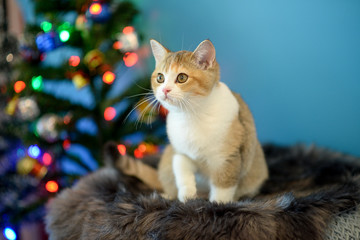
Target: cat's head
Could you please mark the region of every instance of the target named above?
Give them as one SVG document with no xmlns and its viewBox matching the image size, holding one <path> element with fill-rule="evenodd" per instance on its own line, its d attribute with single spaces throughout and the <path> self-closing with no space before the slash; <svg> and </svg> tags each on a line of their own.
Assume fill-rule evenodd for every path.
<svg viewBox="0 0 360 240">
<path fill-rule="evenodd" d="M 156 66 L 151 78 L 152 89 L 156 98 L 163 106 L 171 111 L 171 109 L 189 109 L 189 104 L 196 105 L 196 101 L 200 101 L 211 93 L 212 89 L 219 81 L 219 66 L 215 58 L 215 49 L 210 40 L 206 40 L 200 43 L 198 47 L 193 52 L 187 51 L 172 52 L 155 40 L 151 40 L 150 42 L 153 54 L 155 58 Z"/>
</svg>

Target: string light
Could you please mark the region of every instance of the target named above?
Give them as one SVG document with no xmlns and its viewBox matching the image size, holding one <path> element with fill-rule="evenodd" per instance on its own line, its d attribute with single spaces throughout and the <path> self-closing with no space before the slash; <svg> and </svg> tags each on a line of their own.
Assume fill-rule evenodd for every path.
<svg viewBox="0 0 360 240">
<path fill-rule="evenodd" d="M 31 145 L 28 149 L 28 153 L 30 157 L 35 158 L 39 157 L 41 153 L 41 152 L 40 148 L 36 145 Z"/>
<path fill-rule="evenodd" d="M 71 56 L 69 59 L 69 65 L 73 67 L 77 67 L 80 63 L 80 57 L 78 56 Z"/>
<path fill-rule="evenodd" d="M 67 139 L 63 141 L 63 147 L 66 151 L 67 150 L 70 148 L 71 144 L 70 140 L 68 139 Z"/>
<path fill-rule="evenodd" d="M 15 81 L 14 87 L 14 91 L 17 93 L 19 93 L 24 90 L 26 86 L 25 82 L 21 81 L 17 81 L 16 83 Z"/>
<path fill-rule="evenodd" d="M 134 150 L 134 156 L 137 158 L 143 158 L 144 155 L 143 152 L 141 152 L 138 148 Z"/>
<path fill-rule="evenodd" d="M 125 155 L 126 153 L 126 146 L 122 144 L 118 144 L 120 145 L 117 145 L 118 150 L 121 155 Z"/>
<path fill-rule="evenodd" d="M 138 56 L 137 54 L 133 52 L 133 53 L 128 52 L 126 53 L 125 54 L 123 58 L 124 62 L 127 67 L 131 67 L 135 65 L 136 64 L 138 60 Z"/>
<path fill-rule="evenodd" d="M 8 227 L 6 227 L 3 232 L 3 235 L 9 240 L 16 240 L 17 238 L 17 236 L 15 232 L 12 228 Z"/>
<path fill-rule="evenodd" d="M 57 182 L 53 181 L 48 181 L 45 186 L 46 190 L 49 192 L 54 193 L 58 191 L 59 187 Z"/>
<path fill-rule="evenodd" d="M 104 118 L 106 121 L 110 121 L 114 119 L 116 115 L 116 111 L 115 108 L 111 107 L 107 107 L 104 112 Z"/>
<path fill-rule="evenodd" d="M 42 22 L 40 26 L 41 26 L 41 27 L 44 32 L 47 32 L 51 31 L 52 28 L 52 24 L 50 22 L 46 21 Z"/>
<path fill-rule="evenodd" d="M 115 41 L 113 45 L 113 48 L 116 50 L 120 50 L 121 49 L 123 44 L 119 41 Z"/>
<path fill-rule="evenodd" d="M 67 42 L 69 40 L 70 36 L 70 32 L 67 30 L 62 30 L 59 34 L 60 41 L 63 42 Z"/>
<path fill-rule="evenodd" d="M 144 153 L 145 152 L 147 147 L 146 146 L 146 145 L 142 143 L 142 144 L 139 145 L 138 148 L 140 152 Z"/>
<path fill-rule="evenodd" d="M 32 88 L 37 91 L 41 90 L 43 84 L 43 80 L 42 76 L 36 76 L 32 78 Z"/>
<path fill-rule="evenodd" d="M 124 28 L 123 31 L 124 34 L 130 34 L 134 32 L 135 31 L 134 27 L 130 26 L 128 26 Z"/>
<path fill-rule="evenodd" d="M 115 79 L 115 75 L 114 73 L 110 71 L 106 71 L 103 75 L 103 79 L 102 77 L 104 83 L 111 84 L 113 83 Z"/>
<path fill-rule="evenodd" d="M 102 12 L 102 8 L 101 4 L 97 3 L 93 3 L 93 5 L 92 3 L 89 9 L 89 12 L 93 15 L 98 15 Z"/>
<path fill-rule="evenodd" d="M 52 162 L 52 158 L 50 154 L 48 153 L 44 153 L 42 159 L 44 165 L 49 166 Z"/>
</svg>

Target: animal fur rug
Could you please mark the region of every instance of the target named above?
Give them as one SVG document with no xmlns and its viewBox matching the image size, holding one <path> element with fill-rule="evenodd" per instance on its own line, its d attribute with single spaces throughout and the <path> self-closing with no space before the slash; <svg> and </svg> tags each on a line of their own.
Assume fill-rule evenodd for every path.
<svg viewBox="0 0 360 240">
<path fill-rule="evenodd" d="M 297 146 L 287 148 L 268 145 L 264 149 L 269 168 L 270 177 L 263 187 L 260 194 L 252 199 L 243 199 L 233 203 L 223 204 L 212 203 L 202 199 L 192 200 L 186 203 L 164 199 L 137 178 L 126 175 L 112 167 L 103 168 L 80 179 L 74 187 L 63 191 L 49 203 L 46 219 L 46 227 L 51 240 L 64 239 L 68 240 L 89 239 L 199 239 L 272 239 L 276 240 L 301 239 L 360 239 L 360 210 L 358 206 L 360 202 L 360 159 L 315 148 L 308 148 Z M 149 165 L 156 163 L 150 161 Z"/>
</svg>

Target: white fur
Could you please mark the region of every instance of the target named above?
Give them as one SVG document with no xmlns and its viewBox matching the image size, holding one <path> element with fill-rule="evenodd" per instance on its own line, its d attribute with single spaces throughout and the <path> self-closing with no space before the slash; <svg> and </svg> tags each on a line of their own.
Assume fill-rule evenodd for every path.
<svg viewBox="0 0 360 240">
<path fill-rule="evenodd" d="M 180 154 L 175 154 L 173 158 L 173 160 L 172 164 L 175 177 L 176 184 L 178 189 L 178 199 L 183 202 L 187 199 L 194 198 L 196 195 L 196 185 L 195 176 L 196 168 L 194 164 L 191 159 L 190 159 L 184 155 Z"/>
<path fill-rule="evenodd" d="M 190 192 L 192 191 L 195 172 L 192 168 L 194 164 L 189 164 L 188 161 L 207 161 L 212 168 L 221 168 L 226 158 L 221 151 L 223 142 L 227 135 L 231 124 L 238 115 L 239 105 L 229 88 L 222 82 L 216 85 L 208 96 L 192 96 L 182 92 L 176 85 L 174 80 L 177 75 L 171 72 L 165 76 L 165 82 L 157 90 L 155 94 L 157 98 L 169 111 L 167 119 L 167 131 L 170 142 L 177 153 L 173 160 L 173 168 L 179 193 L 179 199 L 183 201 L 184 197 L 191 194 L 186 192 L 182 193 L 183 189 L 190 188 Z M 231 201 L 234 194 L 235 190 L 217 188 L 212 185 L 211 194 L 210 199 L 214 201 Z M 166 98 L 162 90 L 164 87 L 172 89 Z M 190 178 L 190 184 L 183 179 Z M 228 198 L 224 196 L 230 194 Z"/>
<path fill-rule="evenodd" d="M 223 188 L 217 187 L 212 184 L 211 183 L 210 200 L 211 201 L 222 202 L 226 203 L 227 202 L 233 201 L 233 198 L 235 194 L 237 187 L 238 186 L 235 186 L 227 188 Z"/>
</svg>

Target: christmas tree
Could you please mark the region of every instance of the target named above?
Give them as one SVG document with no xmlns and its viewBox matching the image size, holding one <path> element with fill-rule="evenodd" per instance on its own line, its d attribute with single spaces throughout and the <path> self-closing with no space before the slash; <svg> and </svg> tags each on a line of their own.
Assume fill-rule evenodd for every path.
<svg viewBox="0 0 360 240">
<path fill-rule="evenodd" d="M 25 221 L 41 221 L 45 211 L 44 204 L 62 188 L 69 186 L 82 175 L 103 165 L 103 146 L 109 141 L 116 141 L 121 154 L 132 154 L 138 158 L 157 152 L 164 137 L 163 120 L 166 110 L 156 104 L 150 90 L 150 81 L 147 75 L 134 79 L 134 74 L 130 74 L 147 51 L 142 45 L 143 37 L 137 30 L 136 20 L 139 13 L 135 5 L 129 1 L 111 0 L 35 0 L 36 24 L 27 24 L 23 37 L 16 43 L 6 32 L 6 27 L 3 28 L 5 38 L 1 39 L 1 74 L 0 137 L 0 201 L 1 229 L 8 239 L 18 233 L 20 224 Z"/>
</svg>

